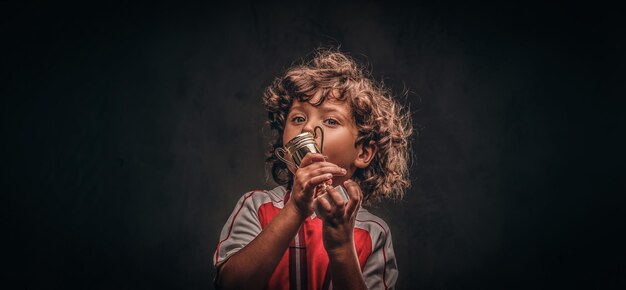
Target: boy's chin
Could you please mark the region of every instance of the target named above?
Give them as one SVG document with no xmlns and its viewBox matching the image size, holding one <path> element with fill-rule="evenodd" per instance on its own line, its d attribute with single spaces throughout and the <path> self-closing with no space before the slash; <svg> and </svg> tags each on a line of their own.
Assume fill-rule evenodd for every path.
<svg viewBox="0 0 626 290">
<path fill-rule="evenodd" d="M 336 177 L 332 178 L 332 184 L 330 184 L 334 187 L 336 187 L 343 184 L 343 182 L 347 180 L 348 178 L 344 176 L 340 177 Z"/>
</svg>

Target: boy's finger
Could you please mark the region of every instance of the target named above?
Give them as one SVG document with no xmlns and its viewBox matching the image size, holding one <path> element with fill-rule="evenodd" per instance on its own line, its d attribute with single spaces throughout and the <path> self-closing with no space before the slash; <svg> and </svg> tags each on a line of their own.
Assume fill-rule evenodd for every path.
<svg viewBox="0 0 626 290">
<path fill-rule="evenodd" d="M 301 168 L 305 168 L 304 167 L 312 169 L 323 167 L 337 167 L 339 166 L 335 164 L 330 162 L 322 161 L 317 161 L 317 158 L 315 161 L 309 164 L 304 166 L 302 164 L 304 163 L 301 163 Z M 309 155 L 308 153 L 305 157 Z"/>
<path fill-rule="evenodd" d="M 346 180 L 344 183 L 344 187 L 345 187 L 349 197 L 352 199 L 356 200 L 360 198 L 361 192 L 359 185 L 355 182 L 351 180 Z"/>
<path fill-rule="evenodd" d="M 317 176 L 323 174 L 330 173 L 334 175 L 342 176 L 346 174 L 347 173 L 345 169 L 335 166 L 326 166 L 328 167 L 324 167 L 316 169 L 309 173 L 312 176 Z"/>
<path fill-rule="evenodd" d="M 345 206 L 346 202 L 343 197 L 343 196 L 337 189 L 329 187 L 328 189 L 327 187 L 327 196 L 328 194 L 330 200 L 339 210 L 343 211 L 343 207 Z"/>
<path fill-rule="evenodd" d="M 308 155 L 307 153 L 301 161 L 300 166 L 301 167 L 305 167 L 315 162 L 325 161 L 325 159 L 323 155 L 318 153 L 308 153 Z"/>
<path fill-rule="evenodd" d="M 348 191 L 349 200 L 346 206 L 346 212 L 350 215 L 352 215 L 357 210 L 360 205 L 361 197 L 361 193 L 360 188 L 357 183 L 351 180 L 348 180 L 344 182 L 344 188 L 345 186 L 347 193 Z"/>
<path fill-rule="evenodd" d="M 332 179 L 333 174 L 327 173 L 329 174 L 325 174 L 311 178 L 308 182 L 305 183 L 304 190 L 306 192 L 313 194 L 315 193 L 315 189 L 318 185 L 323 183 L 328 180 Z"/>
<path fill-rule="evenodd" d="M 326 199 L 324 195 L 322 195 L 320 196 L 314 200 L 315 205 L 318 212 L 318 213 L 322 213 L 326 214 L 332 210 L 332 206 L 328 200 Z"/>
</svg>

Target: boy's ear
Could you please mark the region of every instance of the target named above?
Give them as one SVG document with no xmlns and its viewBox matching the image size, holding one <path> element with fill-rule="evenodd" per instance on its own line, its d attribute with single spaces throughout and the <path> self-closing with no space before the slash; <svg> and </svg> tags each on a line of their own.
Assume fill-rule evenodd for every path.
<svg viewBox="0 0 626 290">
<path fill-rule="evenodd" d="M 358 154 L 355 161 L 355 166 L 358 168 L 365 168 L 370 164 L 374 157 L 377 151 L 377 147 L 375 142 L 373 141 L 369 141 L 368 144 L 364 144 L 358 145 Z"/>
</svg>

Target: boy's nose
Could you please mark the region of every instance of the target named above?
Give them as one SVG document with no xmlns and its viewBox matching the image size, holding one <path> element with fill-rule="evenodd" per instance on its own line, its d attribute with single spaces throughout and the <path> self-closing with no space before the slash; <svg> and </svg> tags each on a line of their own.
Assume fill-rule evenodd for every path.
<svg viewBox="0 0 626 290">
<path fill-rule="evenodd" d="M 316 124 L 313 122 L 307 122 L 303 128 L 301 133 L 308 132 L 314 134 L 314 129 L 317 124 Z"/>
<path fill-rule="evenodd" d="M 322 147 L 323 145 L 323 135 L 324 133 L 322 127 L 322 123 L 320 122 L 308 122 L 303 126 L 301 134 L 307 132 L 313 135 L 316 142 L 317 142 L 318 146 Z M 316 127 L 319 127 L 317 131 L 316 133 Z M 321 147 L 320 150 L 324 150 Z"/>
</svg>

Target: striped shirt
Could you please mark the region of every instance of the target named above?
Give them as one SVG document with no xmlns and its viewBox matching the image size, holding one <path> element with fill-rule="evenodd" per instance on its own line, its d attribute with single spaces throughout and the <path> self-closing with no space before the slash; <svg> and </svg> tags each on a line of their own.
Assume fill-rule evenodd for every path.
<svg viewBox="0 0 626 290">
<path fill-rule="evenodd" d="M 265 289 L 287 289 L 291 290 L 316 289 L 332 289 L 332 278 L 328 269 L 329 258 L 324 248 L 322 238 L 322 221 L 317 217 L 306 219 L 276 267 L 267 284 Z M 287 190 L 282 185 L 271 190 L 265 191 L 252 191 L 245 194 L 240 198 L 232 213 L 223 227 L 214 257 L 213 263 L 217 269 L 232 255 L 244 247 L 260 233 L 282 209 L 288 196 Z M 360 208 L 357 214 L 354 231 L 354 243 L 363 277 L 368 289 L 394 289 L 398 274 L 396 260 L 392 244 L 392 238 L 387 224 L 381 219 L 370 213 L 365 208 Z"/>
</svg>

